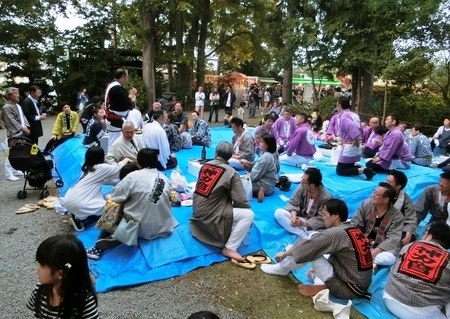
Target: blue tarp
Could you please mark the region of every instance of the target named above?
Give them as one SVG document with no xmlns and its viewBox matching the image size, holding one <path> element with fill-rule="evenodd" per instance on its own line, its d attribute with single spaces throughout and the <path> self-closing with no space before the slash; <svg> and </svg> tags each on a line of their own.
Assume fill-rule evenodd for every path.
<svg viewBox="0 0 450 319">
<path fill-rule="evenodd" d="M 191 207 L 173 208 L 173 214 L 180 224 L 171 236 L 150 241 L 139 239 L 139 246 L 135 247 L 122 246 L 106 251 L 99 261 L 89 260 L 89 266 L 96 278 L 96 287 L 98 292 L 105 292 L 116 288 L 136 285 L 169 278 L 185 274 L 191 270 L 227 260 L 220 253 L 218 248 L 202 244 L 191 236 L 188 221 L 192 211 Z M 285 206 L 284 196 L 289 198 L 297 185 L 293 184 L 291 191 L 282 193 L 278 188 L 272 196 L 266 197 L 263 203 L 259 203 L 255 200 L 250 201 L 255 215 L 254 224 L 251 229 L 251 240 L 249 245 L 242 245 L 238 251 L 244 255 L 263 249 L 273 259 L 276 253 L 285 249 L 285 245 L 293 243 L 297 237 L 286 232 L 276 221 L 273 215 L 275 209 Z M 387 175 L 377 174 L 372 181 L 367 181 L 360 177 L 340 177 L 335 174 L 335 167 L 326 166 L 324 162 L 316 162 L 312 164 L 321 169 L 323 176 L 323 183 L 334 196 L 343 199 L 347 204 L 352 216 L 362 201 L 368 198 L 379 182 L 384 181 Z M 79 179 L 86 149 L 81 145 L 82 137 L 72 139 L 59 146 L 54 152 L 56 165 L 64 180 L 64 187 L 59 190 L 62 197 Z M 370 291 L 373 295 L 372 301 L 354 300 L 354 307 L 369 318 L 393 318 L 384 306 L 382 299 L 382 291 L 388 276 L 388 269 L 382 269 L 375 275 Z M 406 191 L 415 201 L 426 186 L 437 183 L 441 171 L 414 165 L 412 169 L 405 171 L 409 181 Z M 195 146 L 189 150 L 182 150 L 176 154 L 181 168 L 188 181 L 193 182 L 197 179 L 187 172 L 188 159 L 199 158 L 201 153 L 201 147 Z M 212 128 L 213 145 L 207 149 L 207 158 L 213 158 L 215 147 L 220 140 L 232 141 L 232 130 L 225 128 Z M 84 232 L 77 234 L 86 247 L 91 247 L 99 234 L 92 222 Z M 307 267 L 294 272 L 295 277 L 305 283 L 311 282 L 306 276 Z M 282 165 L 281 170 L 285 174 L 301 173 L 301 169 Z M 112 187 L 104 187 L 104 193 L 110 192 Z M 170 171 L 164 173 L 170 177 Z"/>
</svg>

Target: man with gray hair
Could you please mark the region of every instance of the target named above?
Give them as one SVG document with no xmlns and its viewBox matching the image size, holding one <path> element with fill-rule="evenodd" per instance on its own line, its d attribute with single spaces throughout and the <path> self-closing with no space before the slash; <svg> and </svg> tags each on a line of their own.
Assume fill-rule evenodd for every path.
<svg viewBox="0 0 450 319">
<path fill-rule="evenodd" d="M 18 103 L 20 97 L 18 88 L 10 87 L 6 91 L 7 101 L 1 110 L 1 114 L 0 116 L 5 125 L 6 132 L 7 138 L 19 136 L 30 136 L 29 123 L 23 112 L 21 107 Z M 5 175 L 8 180 L 14 181 L 19 179 L 13 175 L 18 175 L 20 173 L 12 168 L 8 159 L 6 159 L 5 164 Z"/>
<path fill-rule="evenodd" d="M 140 139 L 135 137 L 135 127 L 132 121 L 125 121 L 122 127 L 122 135 L 114 141 L 111 147 L 108 151 L 106 158 L 106 162 L 111 163 L 117 163 L 121 161 L 125 158 L 128 158 L 135 162 L 137 161 L 137 155 L 138 151 L 144 147 Z"/>
<path fill-rule="evenodd" d="M 228 142 L 221 142 L 217 145 L 215 159 L 204 164 L 200 170 L 193 198 L 193 214 L 190 219 L 190 228 L 193 236 L 201 242 L 221 248 L 221 253 L 239 266 L 246 268 L 254 267 L 254 265 L 241 256 L 237 251 L 253 222 L 254 214 L 250 209 L 250 205 L 245 195 L 245 191 L 239 175 L 228 163 L 234 152 L 233 145 Z"/>
</svg>

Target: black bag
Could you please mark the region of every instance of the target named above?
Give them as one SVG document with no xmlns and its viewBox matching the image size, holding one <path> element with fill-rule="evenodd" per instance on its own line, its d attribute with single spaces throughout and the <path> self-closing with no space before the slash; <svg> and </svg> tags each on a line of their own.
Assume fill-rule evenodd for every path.
<svg viewBox="0 0 450 319">
<path fill-rule="evenodd" d="M 322 144 L 317 147 L 330 150 L 334 147 L 331 145 L 331 144 Z"/>
<path fill-rule="evenodd" d="M 276 187 L 280 188 L 280 190 L 285 191 L 289 191 L 291 187 L 291 182 L 290 182 L 288 177 L 286 176 L 280 176 L 279 179 L 278 183 L 276 183 Z"/>
</svg>

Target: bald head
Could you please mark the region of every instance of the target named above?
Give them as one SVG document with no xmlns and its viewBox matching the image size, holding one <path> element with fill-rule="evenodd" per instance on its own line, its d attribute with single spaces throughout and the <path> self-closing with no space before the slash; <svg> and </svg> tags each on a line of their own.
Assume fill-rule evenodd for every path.
<svg viewBox="0 0 450 319">
<path fill-rule="evenodd" d="M 372 130 L 376 129 L 379 125 L 380 122 L 378 118 L 376 117 L 374 117 L 369 120 L 369 126 Z"/>
</svg>

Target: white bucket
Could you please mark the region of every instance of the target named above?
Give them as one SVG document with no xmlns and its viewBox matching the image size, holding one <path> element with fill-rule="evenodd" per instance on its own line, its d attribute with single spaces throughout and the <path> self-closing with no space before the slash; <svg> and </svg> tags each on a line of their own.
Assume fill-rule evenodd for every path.
<svg viewBox="0 0 450 319">
<path fill-rule="evenodd" d="M 338 162 L 339 156 L 339 155 L 341 151 L 340 149 L 333 149 L 331 152 L 330 157 L 330 161 L 331 163 L 336 164 Z"/>
</svg>

